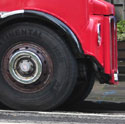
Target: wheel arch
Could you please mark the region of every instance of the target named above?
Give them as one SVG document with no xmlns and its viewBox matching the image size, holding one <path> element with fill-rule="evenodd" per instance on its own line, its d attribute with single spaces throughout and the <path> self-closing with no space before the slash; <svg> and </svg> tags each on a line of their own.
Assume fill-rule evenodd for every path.
<svg viewBox="0 0 125 124">
<path fill-rule="evenodd" d="M 2 29 L 6 28 L 6 27 L 15 23 L 27 21 L 30 22 L 39 23 L 43 24 L 47 26 L 58 33 L 61 37 L 65 39 L 66 40 L 64 40 L 66 44 L 75 56 L 77 58 L 83 58 L 84 56 L 84 52 L 78 39 L 74 32 L 70 29 L 67 25 L 57 18 L 51 15 L 40 11 L 28 10 L 16 10 L 18 11 L 14 11 L 6 13 L 1 13 L 0 24 L 0 31 L 2 31 Z"/>
</svg>

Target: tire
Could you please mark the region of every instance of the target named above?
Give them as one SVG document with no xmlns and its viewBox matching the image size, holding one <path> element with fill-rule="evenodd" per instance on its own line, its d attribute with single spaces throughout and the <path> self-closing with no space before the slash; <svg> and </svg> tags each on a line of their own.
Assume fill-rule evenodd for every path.
<svg viewBox="0 0 125 124">
<path fill-rule="evenodd" d="M 81 66 L 78 68 L 80 68 L 79 73 L 80 76 L 77 80 L 77 82 L 73 91 L 68 100 L 64 103 L 63 107 L 68 106 L 66 107 L 71 107 L 71 106 L 84 101 L 90 93 L 93 87 L 95 80 L 95 72 L 93 68 L 93 64 L 89 61 L 81 63 Z"/>
<path fill-rule="evenodd" d="M 0 34 L 0 66 L 1 64 L 0 73 L 0 99 L 2 103 L 13 109 L 22 110 L 50 110 L 56 108 L 67 100 L 71 93 L 74 88 L 76 82 L 77 76 L 77 65 L 75 60 L 72 54 L 66 45 L 61 37 L 51 29 L 43 25 L 33 23 L 24 22 L 15 24 L 9 26 L 3 30 Z"/>
</svg>

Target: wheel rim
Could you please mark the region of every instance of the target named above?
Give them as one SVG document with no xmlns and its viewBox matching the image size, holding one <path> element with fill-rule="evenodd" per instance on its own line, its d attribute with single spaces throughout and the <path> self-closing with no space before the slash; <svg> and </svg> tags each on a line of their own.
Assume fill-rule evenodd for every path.
<svg viewBox="0 0 125 124">
<path fill-rule="evenodd" d="M 28 50 L 20 50 L 22 51 L 18 51 L 13 54 L 10 59 L 9 64 L 9 70 L 12 77 L 17 81 L 18 81 L 23 84 L 30 84 L 38 80 L 42 72 L 42 62 L 39 57 L 40 56 L 38 56 L 34 53 Z"/>
<path fill-rule="evenodd" d="M 24 43 L 22 44 L 14 45 L 14 46 L 9 48 L 6 53 L 5 56 L 4 58 L 3 56 L 2 66 L 2 70 L 3 76 L 9 85 L 10 85 L 15 89 L 19 91 L 28 93 L 35 92 L 36 92 L 42 89 L 49 83 L 52 76 L 53 70 L 53 64 L 51 58 L 45 49 L 38 45 L 33 43 Z"/>
</svg>

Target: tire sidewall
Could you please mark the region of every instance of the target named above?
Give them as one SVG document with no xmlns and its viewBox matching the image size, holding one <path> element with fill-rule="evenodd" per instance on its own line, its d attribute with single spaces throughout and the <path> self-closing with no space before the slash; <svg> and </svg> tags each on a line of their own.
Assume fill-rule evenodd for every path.
<svg viewBox="0 0 125 124">
<path fill-rule="evenodd" d="M 23 93 L 16 90 L 9 85 L 5 80 L 2 74 L 2 70 L 1 69 L 0 78 L 0 85 L 1 83 L 0 91 L 3 94 L 0 94 L 1 99 L 3 103 L 7 104 L 7 105 L 16 109 L 21 109 L 22 106 L 24 108 L 22 109 L 33 110 L 38 110 L 36 109 L 46 110 L 54 107 L 62 103 L 67 99 L 75 84 L 77 74 L 76 63 L 75 63 L 72 55 L 69 51 L 67 47 L 64 43 L 62 39 L 53 31 L 49 29 L 42 25 L 32 24 L 26 23 L 16 24 L 9 27 L 2 32 L 0 36 L 0 45 L 1 43 L 0 52 L 0 60 L 6 55 L 6 51 L 11 47 L 16 44 L 28 42 L 28 43 L 32 43 L 37 44 L 41 46 L 47 51 L 51 58 L 53 63 L 53 76 L 49 84 L 42 90 L 38 92 L 34 93 Z M 0 62 L 1 68 L 2 66 L 2 61 L 1 61 Z"/>
</svg>

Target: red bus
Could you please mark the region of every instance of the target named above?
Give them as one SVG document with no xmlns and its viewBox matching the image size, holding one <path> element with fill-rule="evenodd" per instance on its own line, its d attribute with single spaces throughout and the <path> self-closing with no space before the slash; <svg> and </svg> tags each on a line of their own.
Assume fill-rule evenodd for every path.
<svg viewBox="0 0 125 124">
<path fill-rule="evenodd" d="M 82 100 L 85 99 L 90 92 L 93 86 L 96 77 L 99 79 L 100 83 L 117 84 L 118 82 L 117 55 L 117 43 L 115 17 L 114 18 L 115 12 L 113 5 L 103 0 L 40 0 L 0 0 L 0 101 L 11 108 L 21 110 L 51 110 L 63 104 L 70 105 Z"/>
</svg>

